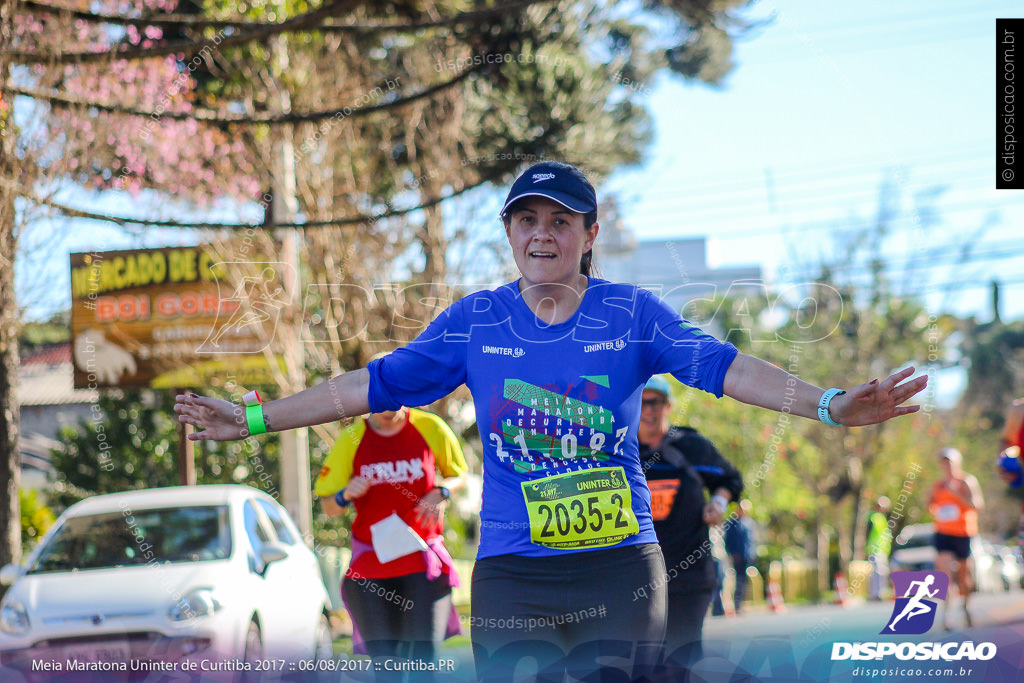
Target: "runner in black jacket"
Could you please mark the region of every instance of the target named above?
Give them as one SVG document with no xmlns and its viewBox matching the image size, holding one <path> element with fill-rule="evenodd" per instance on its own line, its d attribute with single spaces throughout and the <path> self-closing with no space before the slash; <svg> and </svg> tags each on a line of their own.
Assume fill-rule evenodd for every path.
<svg viewBox="0 0 1024 683">
<path fill-rule="evenodd" d="M 692 662 L 701 655 L 700 641 L 703 623 L 716 584 L 716 569 L 711 550 L 709 526 L 722 522 L 729 502 L 737 499 L 743 487 L 740 472 L 724 458 L 710 441 L 692 428 L 669 426 L 671 396 L 668 381 L 655 375 L 643 390 L 641 424 L 638 432 L 641 462 L 651 490 L 654 525 L 665 558 L 669 598 L 667 632 L 667 652 L 678 664 Z M 705 494 L 705 489 L 711 493 L 710 501 Z"/>
</svg>

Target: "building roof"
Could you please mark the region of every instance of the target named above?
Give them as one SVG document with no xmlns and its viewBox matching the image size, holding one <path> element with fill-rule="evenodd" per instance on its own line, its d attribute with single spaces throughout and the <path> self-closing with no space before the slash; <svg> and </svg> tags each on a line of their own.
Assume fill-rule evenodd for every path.
<svg viewBox="0 0 1024 683">
<path fill-rule="evenodd" d="M 21 366 L 33 365 L 52 365 L 67 362 L 71 362 L 71 344 L 66 342 L 57 344 L 50 344 L 21 354 L 20 363 Z"/>
<path fill-rule="evenodd" d="M 24 406 L 66 405 L 95 403 L 98 399 L 98 390 L 74 389 L 73 380 L 74 373 L 71 358 L 71 349 L 70 342 L 47 347 L 27 355 L 21 359 L 19 371 L 19 403 Z"/>
</svg>

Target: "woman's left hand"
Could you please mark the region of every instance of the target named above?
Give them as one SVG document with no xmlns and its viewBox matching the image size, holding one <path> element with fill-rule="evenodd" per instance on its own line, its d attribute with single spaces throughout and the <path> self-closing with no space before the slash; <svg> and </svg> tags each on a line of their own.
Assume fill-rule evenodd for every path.
<svg viewBox="0 0 1024 683">
<path fill-rule="evenodd" d="M 442 495 L 439 490 L 435 488 L 430 490 L 420 499 L 415 508 L 418 522 L 422 525 L 431 525 L 441 520 L 443 516 L 447 501 Z"/>
<path fill-rule="evenodd" d="M 915 372 L 915 367 L 909 367 L 890 376 L 880 382 L 876 380 L 856 386 L 845 394 L 837 396 L 831 401 L 830 412 L 833 418 L 844 426 L 860 426 L 880 423 L 892 418 L 917 412 L 921 405 L 902 406 L 903 403 L 923 390 L 927 385 L 928 377 L 924 375 L 907 382 L 901 383 Z"/>
</svg>

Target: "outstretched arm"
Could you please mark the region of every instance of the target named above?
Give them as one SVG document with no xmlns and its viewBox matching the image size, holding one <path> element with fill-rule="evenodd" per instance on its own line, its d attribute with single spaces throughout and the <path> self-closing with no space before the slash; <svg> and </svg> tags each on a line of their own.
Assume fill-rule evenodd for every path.
<svg viewBox="0 0 1024 683">
<path fill-rule="evenodd" d="M 367 413 L 369 408 L 368 402 L 369 373 L 365 368 L 340 375 L 293 395 L 263 404 L 264 419 L 268 431 L 280 431 L 330 422 Z M 200 431 L 189 435 L 189 440 L 205 440 L 228 441 L 246 438 L 249 434 L 243 406 L 220 399 L 188 394 L 177 396 L 175 407 L 180 422 L 191 424 Z"/>
<path fill-rule="evenodd" d="M 979 483 L 973 475 L 967 475 L 964 480 L 966 489 L 968 494 L 967 498 L 965 502 L 979 512 L 983 510 L 984 506 L 984 501 Z"/>
<path fill-rule="evenodd" d="M 724 394 L 742 402 L 817 420 L 817 404 L 823 393 L 822 389 L 799 379 L 776 366 L 755 357 L 739 353 L 729 368 L 724 379 Z M 894 374 L 881 381 L 876 380 L 858 385 L 833 399 L 830 412 L 833 419 L 845 426 L 859 426 L 879 423 L 894 417 L 919 411 L 920 405 L 901 406 L 905 402 L 927 386 L 927 376 L 922 376 L 907 382 L 901 383 L 913 374 L 915 368 L 911 367 Z"/>
</svg>

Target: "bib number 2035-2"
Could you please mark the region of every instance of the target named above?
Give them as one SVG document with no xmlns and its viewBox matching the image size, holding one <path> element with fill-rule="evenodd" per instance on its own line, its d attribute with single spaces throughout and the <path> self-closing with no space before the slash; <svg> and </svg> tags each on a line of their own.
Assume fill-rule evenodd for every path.
<svg viewBox="0 0 1024 683">
<path fill-rule="evenodd" d="M 631 506 L 631 492 L 622 467 L 590 469 L 553 476 L 523 483 L 522 486 L 529 516 L 532 542 L 552 549 L 573 549 L 611 546 L 639 532 L 639 526 Z"/>
</svg>

